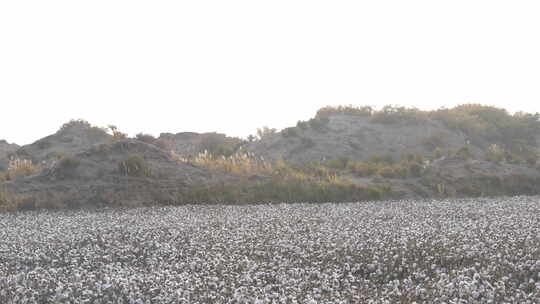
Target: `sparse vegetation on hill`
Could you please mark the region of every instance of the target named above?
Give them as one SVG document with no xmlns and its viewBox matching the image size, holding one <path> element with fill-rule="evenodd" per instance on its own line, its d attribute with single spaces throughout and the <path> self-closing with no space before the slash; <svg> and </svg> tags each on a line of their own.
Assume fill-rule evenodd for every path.
<svg viewBox="0 0 540 304">
<path fill-rule="evenodd" d="M 349 106 L 325 107 L 317 112 L 316 119 L 325 118 L 335 115 L 344 114 L 361 117 L 369 117 L 372 123 L 422 122 L 429 119 L 442 121 L 451 129 L 462 131 L 473 140 L 480 142 L 487 142 L 499 144 L 514 151 L 522 151 L 537 144 L 536 140 L 540 130 L 540 114 L 532 114 L 520 112 L 512 115 L 504 109 L 477 104 L 467 104 L 448 109 L 441 109 L 433 111 L 422 111 L 417 109 L 397 106 L 385 106 L 379 111 L 367 106 L 363 107 Z M 428 139 L 427 144 L 431 145 L 434 143 Z M 436 139 L 432 136 L 431 140 Z"/>
<path fill-rule="evenodd" d="M 244 140 L 217 133 L 193 133 L 161 134 L 158 138 L 141 132 L 132 140 L 114 126 L 109 127 L 111 134 L 82 120 L 73 120 L 63 125 L 57 133 L 20 148 L 9 154 L 12 159 L 0 159 L 0 182 L 6 189 L 3 194 L 2 210 L 77 207 L 86 204 L 118 206 L 134 206 L 152 204 L 281 202 L 334 202 L 406 197 L 455 197 L 493 195 L 540 194 L 539 146 L 535 139 L 540 135 L 539 115 L 519 113 L 512 115 L 502 109 L 472 104 L 448 109 L 428 111 L 390 105 L 379 110 L 368 107 L 342 106 L 321 108 L 314 118 L 281 131 L 266 127 L 258 130 L 258 138 Z"/>
<path fill-rule="evenodd" d="M 231 202 L 244 203 L 256 201 L 275 202 L 292 202 L 309 201 L 316 202 L 373 200 L 391 196 L 391 189 L 387 185 L 371 186 L 355 184 L 347 179 L 343 178 L 336 172 L 325 166 L 313 164 L 308 166 L 289 164 L 282 161 L 274 164 L 248 153 L 238 153 L 229 157 L 215 156 L 205 152 L 192 159 L 179 159 L 179 161 L 191 163 L 215 170 L 220 170 L 240 176 L 233 185 L 220 184 L 204 188 L 199 193 L 195 193 L 197 201 L 218 202 Z M 180 201 L 188 201 L 193 197 L 183 197 Z"/>
</svg>

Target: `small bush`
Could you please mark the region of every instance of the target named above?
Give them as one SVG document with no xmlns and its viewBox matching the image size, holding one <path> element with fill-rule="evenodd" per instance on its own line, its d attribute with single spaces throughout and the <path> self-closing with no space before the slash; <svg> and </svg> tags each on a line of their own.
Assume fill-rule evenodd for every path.
<svg viewBox="0 0 540 304">
<path fill-rule="evenodd" d="M 472 156 L 472 155 L 468 146 L 466 146 L 461 148 L 457 151 L 455 156 L 461 159 L 466 160 L 470 159 Z"/>
<path fill-rule="evenodd" d="M 370 162 L 379 163 L 393 164 L 395 162 L 393 156 L 389 154 L 379 155 L 380 154 L 375 154 L 370 157 Z"/>
<path fill-rule="evenodd" d="M 340 114 L 344 114 L 357 116 L 362 117 L 367 117 L 371 116 L 374 112 L 373 108 L 369 106 L 360 106 L 360 107 L 352 105 L 342 105 L 340 106 L 329 106 L 321 108 L 316 114 L 316 118 L 326 118 L 333 115 Z"/>
<path fill-rule="evenodd" d="M 57 174 L 62 178 L 71 178 L 75 176 L 76 169 L 78 168 L 80 164 L 80 160 L 70 156 L 63 156 L 59 161 L 57 167 L 56 166 Z"/>
<path fill-rule="evenodd" d="M 296 127 L 302 130 L 306 130 L 309 129 L 309 123 L 305 121 L 298 121 Z"/>
<path fill-rule="evenodd" d="M 485 154 L 485 159 L 491 162 L 498 163 L 500 163 L 505 160 L 505 151 L 497 145 L 493 143 L 488 149 Z"/>
<path fill-rule="evenodd" d="M 119 166 L 119 170 L 121 174 L 128 176 L 136 176 L 140 177 L 143 176 L 147 177 L 151 176 L 151 170 L 145 161 L 141 156 L 136 155 L 128 157 L 126 160 L 120 162 L 118 166 Z"/>
<path fill-rule="evenodd" d="M 92 126 L 88 121 L 81 119 L 73 119 L 68 122 L 63 124 L 60 129 L 61 132 L 74 127 L 78 127 L 90 129 Z"/>
<path fill-rule="evenodd" d="M 416 162 L 410 162 L 408 165 L 408 175 L 412 176 L 413 177 L 419 177 L 422 175 L 423 167 L 420 163 Z"/>
<path fill-rule="evenodd" d="M 117 127 L 113 125 L 109 125 L 109 128 L 112 133 L 112 139 L 113 143 L 115 141 L 126 139 L 128 137 L 127 134 L 123 133 L 120 131 L 119 131 Z"/>
<path fill-rule="evenodd" d="M 444 156 L 444 152 L 441 148 L 437 147 L 434 151 L 433 154 L 433 158 L 435 159 L 439 159 L 443 157 Z"/>
<path fill-rule="evenodd" d="M 259 139 L 262 139 L 276 134 L 277 133 L 277 129 L 273 128 L 270 128 L 266 126 L 265 126 L 262 128 L 257 129 L 257 135 Z"/>
<path fill-rule="evenodd" d="M 348 168 L 352 171 L 351 172 L 357 175 L 362 177 L 366 177 L 371 176 L 377 173 L 379 166 L 377 163 L 363 162 L 353 162 L 349 164 Z"/>
<path fill-rule="evenodd" d="M 136 139 L 143 142 L 150 144 L 154 144 L 156 140 L 157 139 L 153 136 L 149 134 L 140 133 L 136 135 Z"/>
<path fill-rule="evenodd" d="M 507 151 L 505 153 L 505 161 L 510 164 L 520 165 L 525 163 L 526 162 L 519 154 Z"/>
<path fill-rule="evenodd" d="M 226 136 L 216 133 L 211 133 L 209 134 L 205 134 L 198 146 L 198 152 L 202 152 L 206 151 L 211 154 L 215 156 L 230 156 L 236 151 L 237 147 L 241 142 L 241 139 L 231 138 L 227 138 Z"/>
<path fill-rule="evenodd" d="M 347 168 L 349 162 L 349 158 L 347 157 L 340 157 L 340 158 L 327 161 L 326 164 L 327 167 L 335 169 L 343 169 Z"/>
<path fill-rule="evenodd" d="M 327 126 L 329 122 L 329 118 L 324 116 L 322 117 L 314 118 L 309 120 L 308 123 L 312 129 L 317 131 L 321 132 L 325 131 Z"/>
<path fill-rule="evenodd" d="M 375 123 L 387 124 L 404 123 L 417 123 L 422 122 L 428 119 L 426 112 L 421 111 L 415 108 L 411 108 L 394 106 L 389 105 L 384 107 L 379 111 L 374 112 L 371 117 L 371 121 Z"/>
<path fill-rule="evenodd" d="M 423 158 L 417 155 L 411 154 L 411 156 L 404 158 L 401 162 L 397 163 L 389 162 L 389 160 L 384 158 L 375 157 L 374 161 L 366 162 L 349 162 L 347 167 L 353 174 L 364 177 L 372 176 L 376 176 L 388 178 L 396 178 L 419 177 L 422 175 L 423 169 Z"/>
<path fill-rule="evenodd" d="M 282 130 L 281 135 L 286 138 L 293 137 L 297 137 L 299 136 L 297 128 L 293 127 L 289 127 L 291 128 L 286 128 Z"/>
<path fill-rule="evenodd" d="M 378 175 L 385 178 L 394 178 L 399 177 L 399 174 L 394 167 L 390 166 L 383 166 L 377 171 L 377 175 Z"/>
<path fill-rule="evenodd" d="M 301 145 L 303 149 L 308 149 L 313 147 L 317 145 L 316 144 L 313 139 L 305 137 L 302 137 L 301 140 Z"/>
<path fill-rule="evenodd" d="M 72 128 L 74 128 L 85 129 L 87 134 L 92 137 L 102 136 L 106 134 L 106 130 L 107 129 L 94 126 L 91 125 L 88 121 L 81 119 L 74 119 L 76 120 L 71 120 L 68 122 L 62 125 L 58 132 L 58 133 L 62 133 Z"/>
<path fill-rule="evenodd" d="M 422 144 L 431 151 L 433 151 L 441 147 L 445 147 L 446 145 L 449 134 L 445 132 L 438 132 L 427 137 L 422 140 Z"/>
</svg>

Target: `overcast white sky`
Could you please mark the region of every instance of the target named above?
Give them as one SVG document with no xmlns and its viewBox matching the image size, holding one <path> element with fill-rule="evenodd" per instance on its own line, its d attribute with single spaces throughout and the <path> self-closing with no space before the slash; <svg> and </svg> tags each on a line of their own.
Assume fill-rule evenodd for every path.
<svg viewBox="0 0 540 304">
<path fill-rule="evenodd" d="M 310 118 L 321 106 L 344 104 L 373 105 L 398 104 L 427 109 L 473 102 L 532 112 L 540 111 L 540 1 L 452 0 L 299 1 L 291 0 L 255 1 L 136 1 L 98 0 L 0 1 L 0 137 L 21 144 L 29 143 L 56 131 L 62 123 L 72 118 L 82 118 L 100 126 L 114 124 L 132 135 L 138 132 L 220 131 L 232 135 L 247 136 L 263 125 L 280 128 L 295 124 L 297 120 Z"/>
</svg>

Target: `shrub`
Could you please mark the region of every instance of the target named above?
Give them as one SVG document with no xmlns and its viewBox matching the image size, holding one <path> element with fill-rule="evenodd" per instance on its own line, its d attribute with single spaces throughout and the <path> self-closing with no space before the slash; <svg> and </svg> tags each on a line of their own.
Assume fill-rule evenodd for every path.
<svg viewBox="0 0 540 304">
<path fill-rule="evenodd" d="M 326 164 L 329 168 L 338 169 L 343 169 L 347 168 L 349 162 L 349 158 L 347 157 L 340 157 L 340 158 L 327 161 Z"/>
<path fill-rule="evenodd" d="M 425 160 L 423 155 L 419 153 L 408 153 L 403 155 L 402 156 L 402 162 L 412 162 L 423 163 L 424 161 Z"/>
<path fill-rule="evenodd" d="M 281 135 L 286 138 L 291 137 L 297 137 L 299 135 L 298 132 L 297 128 L 293 127 L 289 127 L 282 130 Z"/>
<path fill-rule="evenodd" d="M 430 116 L 443 122 L 450 128 L 457 129 L 462 131 L 475 141 L 479 139 L 483 139 L 493 143 L 497 143 L 514 152 L 519 151 L 524 146 L 536 146 L 536 135 L 540 130 L 539 114 L 530 114 L 518 113 L 511 115 L 504 109 L 476 104 L 468 104 L 458 106 L 452 109 L 442 109 L 431 112 Z"/>
<path fill-rule="evenodd" d="M 510 164 L 514 164 L 518 165 L 526 163 L 525 162 L 525 161 L 519 154 L 507 151 L 505 151 L 505 161 Z"/>
<path fill-rule="evenodd" d="M 296 127 L 303 130 L 307 130 L 309 127 L 309 123 L 305 121 L 298 121 Z"/>
<path fill-rule="evenodd" d="M 135 155 L 129 157 L 125 160 L 120 162 L 118 166 L 119 166 L 119 170 L 121 174 L 128 176 L 139 176 L 139 177 L 143 176 L 147 177 L 151 176 L 151 170 L 148 166 L 144 159 L 141 156 Z"/>
<path fill-rule="evenodd" d="M 424 121 L 428 119 L 427 113 L 414 108 L 401 107 L 395 106 L 387 105 L 379 111 L 374 112 L 371 117 L 371 121 L 375 123 L 389 124 L 400 123 L 416 123 Z"/>
<path fill-rule="evenodd" d="M 136 139 L 143 142 L 150 144 L 154 144 L 156 140 L 156 138 L 149 134 L 139 133 L 136 135 Z"/>
<path fill-rule="evenodd" d="M 211 133 L 209 134 L 205 134 L 198 146 L 199 152 L 209 151 L 207 152 L 215 156 L 231 156 L 235 151 L 238 145 L 241 141 L 240 139 L 232 138 L 228 138 L 223 135 L 215 133 Z"/>
<path fill-rule="evenodd" d="M 377 176 L 378 175 L 385 178 L 395 178 L 399 176 L 398 172 L 396 171 L 394 167 L 390 166 L 384 166 L 380 168 L 379 168 L 377 172 Z"/>
<path fill-rule="evenodd" d="M 443 157 L 444 153 L 444 152 L 441 148 L 437 147 L 434 151 L 433 154 L 433 158 L 435 159 L 439 159 Z"/>
<path fill-rule="evenodd" d="M 532 167 L 536 166 L 536 165 L 538 161 L 538 157 L 530 156 L 532 157 L 527 158 L 526 161 L 528 165 L 528 166 Z"/>
<path fill-rule="evenodd" d="M 93 136 L 101 136 L 105 134 L 106 133 L 106 129 L 94 126 L 91 125 L 88 121 L 81 119 L 73 119 L 68 122 L 63 124 L 59 130 L 58 132 L 60 133 L 64 132 L 69 129 L 74 128 L 85 129 L 88 135 Z"/>
<path fill-rule="evenodd" d="M 309 120 L 308 123 L 312 129 L 320 132 L 326 131 L 325 130 L 329 122 L 329 119 L 330 118 L 322 116 L 324 117 L 317 117 Z"/>
<path fill-rule="evenodd" d="M 80 160 L 75 158 L 71 156 L 63 156 L 59 161 L 57 167 L 56 166 L 56 171 L 60 178 L 70 178 L 75 176 L 76 169 L 78 168 L 80 164 Z"/>
<path fill-rule="evenodd" d="M 262 139 L 266 137 L 274 135 L 277 133 L 277 129 L 273 128 L 270 128 L 266 126 L 263 127 L 258 129 L 257 130 L 257 135 L 259 139 Z"/>
<path fill-rule="evenodd" d="M 71 128 L 75 127 L 86 128 L 92 128 L 92 126 L 88 121 L 81 119 L 73 119 L 68 122 L 63 124 L 60 129 L 60 131 L 64 131 Z"/>
<path fill-rule="evenodd" d="M 355 174 L 359 176 L 366 177 L 371 176 L 377 173 L 379 167 L 377 163 L 363 162 L 352 162 L 351 164 L 350 162 L 348 168 Z"/>
<path fill-rule="evenodd" d="M 455 156 L 461 159 L 466 160 L 470 159 L 472 156 L 472 155 L 468 146 L 464 146 L 457 151 Z"/>
<path fill-rule="evenodd" d="M 392 155 L 388 154 L 381 155 L 377 154 L 370 156 L 370 161 L 376 163 L 381 163 L 392 164 L 395 162 Z"/>
<path fill-rule="evenodd" d="M 327 118 L 330 116 L 338 114 L 344 114 L 357 116 L 362 117 L 367 117 L 371 116 L 374 111 L 372 107 L 368 106 L 359 106 L 361 107 L 350 105 L 341 105 L 339 106 L 327 106 L 322 108 L 317 111 L 316 118 Z"/>
<path fill-rule="evenodd" d="M 109 125 L 109 128 L 112 133 L 112 139 L 113 143 L 115 141 L 122 140 L 127 138 L 127 134 L 120 132 L 117 127 L 113 125 Z"/>
<path fill-rule="evenodd" d="M 422 175 L 423 167 L 420 163 L 416 162 L 409 162 L 408 165 L 408 175 L 412 176 L 413 177 L 419 177 Z"/>
<path fill-rule="evenodd" d="M 305 137 L 302 137 L 301 140 L 301 145 L 303 149 L 308 149 L 313 147 L 317 145 L 316 144 L 313 139 Z"/>
<path fill-rule="evenodd" d="M 372 176 L 376 175 L 381 177 L 390 178 L 396 178 L 419 177 L 422 175 L 423 169 L 422 163 L 424 159 L 419 155 L 411 154 L 410 156 L 406 157 L 399 163 L 392 163 L 387 160 L 383 161 L 376 156 L 375 161 L 365 162 L 349 162 L 347 168 L 356 175 L 364 177 Z"/>
<path fill-rule="evenodd" d="M 493 143 L 488 149 L 485 154 L 485 159 L 491 162 L 498 163 L 499 163 L 505 160 L 505 151 L 497 145 Z"/>
<path fill-rule="evenodd" d="M 427 137 L 422 140 L 422 144 L 426 147 L 431 151 L 433 151 L 437 149 L 438 148 L 447 146 L 446 145 L 446 141 L 449 135 L 448 133 L 444 132 L 438 132 L 436 133 L 431 135 Z"/>
</svg>

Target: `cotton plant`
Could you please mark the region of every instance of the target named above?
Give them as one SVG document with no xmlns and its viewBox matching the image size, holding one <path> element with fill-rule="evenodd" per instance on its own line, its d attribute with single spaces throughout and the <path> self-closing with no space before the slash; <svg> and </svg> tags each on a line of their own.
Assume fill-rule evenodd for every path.
<svg viewBox="0 0 540 304">
<path fill-rule="evenodd" d="M 39 211 L 0 215 L 0 303 L 287 303 L 540 303 L 540 201 L 538 197 L 516 197 L 512 198 L 429 201 L 403 201 L 332 204 L 285 204 L 236 206 L 200 205 L 95 211 Z"/>
</svg>

